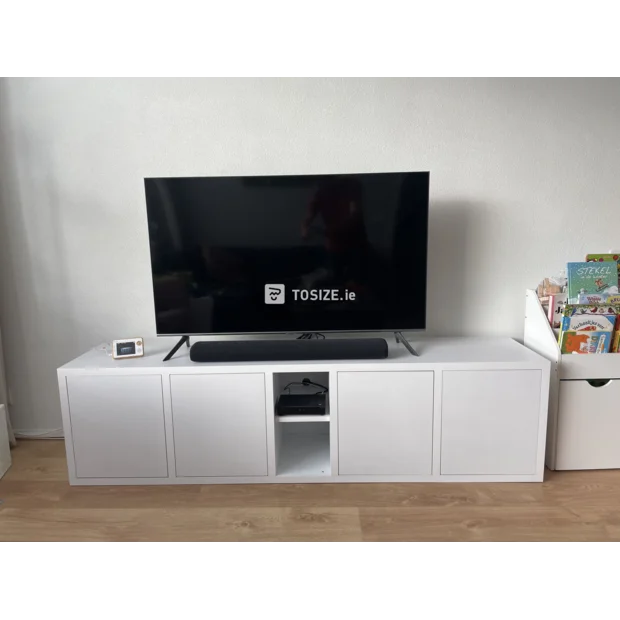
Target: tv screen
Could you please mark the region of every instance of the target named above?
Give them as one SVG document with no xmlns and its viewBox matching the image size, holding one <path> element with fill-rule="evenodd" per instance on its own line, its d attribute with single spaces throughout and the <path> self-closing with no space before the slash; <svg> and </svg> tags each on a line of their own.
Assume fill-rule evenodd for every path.
<svg viewBox="0 0 620 620">
<path fill-rule="evenodd" d="M 429 172 L 331 175 L 173 178 L 145 178 L 156 326 L 159 335 L 226 334 L 293 332 L 412 330 L 425 329 Z"/>
</svg>

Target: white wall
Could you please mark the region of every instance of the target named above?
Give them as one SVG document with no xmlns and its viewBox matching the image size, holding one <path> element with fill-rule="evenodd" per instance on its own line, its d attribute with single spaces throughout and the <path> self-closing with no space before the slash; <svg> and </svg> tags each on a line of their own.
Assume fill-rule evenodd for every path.
<svg viewBox="0 0 620 620">
<path fill-rule="evenodd" d="M 0 81 L 0 313 L 15 427 L 22 429 L 48 429 L 61 426 L 54 368 L 93 345 L 117 336 L 154 334 L 154 327 L 143 184 L 144 176 L 213 175 L 431 170 L 431 204 L 429 282 L 429 331 L 438 334 L 522 334 L 524 290 L 589 251 L 598 252 L 620 247 L 620 81 L 616 80 L 465 80 L 461 79 L 347 80 L 234 80 L 11 79 Z"/>
</svg>

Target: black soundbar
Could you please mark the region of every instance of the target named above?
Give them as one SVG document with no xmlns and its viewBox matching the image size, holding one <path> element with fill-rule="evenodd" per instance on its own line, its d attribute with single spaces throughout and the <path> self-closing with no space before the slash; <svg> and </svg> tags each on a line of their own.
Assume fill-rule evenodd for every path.
<svg viewBox="0 0 620 620">
<path fill-rule="evenodd" d="M 291 340 L 258 340 L 236 341 L 202 341 L 194 343 L 190 349 L 190 359 L 195 362 L 242 362 L 265 361 L 333 360 L 338 359 L 384 359 L 388 357 L 388 346 L 386 340 L 381 338 L 355 338 L 357 339 Z"/>
</svg>

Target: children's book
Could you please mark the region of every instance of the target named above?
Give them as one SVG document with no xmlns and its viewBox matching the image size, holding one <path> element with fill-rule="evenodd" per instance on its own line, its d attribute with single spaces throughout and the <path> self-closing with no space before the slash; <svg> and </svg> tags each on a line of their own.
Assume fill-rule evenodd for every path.
<svg viewBox="0 0 620 620">
<path fill-rule="evenodd" d="M 566 304 L 562 313 L 563 316 L 571 316 L 580 314 L 616 315 L 620 314 L 620 304 L 611 305 L 613 304 Z"/>
<path fill-rule="evenodd" d="M 559 328 L 561 325 L 564 309 L 567 299 L 567 293 L 558 293 L 549 296 L 548 317 L 550 324 L 552 328 Z"/>
<path fill-rule="evenodd" d="M 615 295 L 607 295 L 606 293 L 596 294 L 591 294 L 579 293 L 577 303 L 590 305 L 595 304 L 605 304 L 609 302 L 609 299 L 619 297 Z"/>
<path fill-rule="evenodd" d="M 578 332 L 572 331 L 567 331 L 561 333 L 560 346 L 561 352 L 565 354 L 569 353 L 580 354 L 595 354 L 608 353 L 610 348 L 611 336 L 611 332 L 582 331 Z"/>
<path fill-rule="evenodd" d="M 618 295 L 618 278 L 617 263 L 611 262 L 575 262 L 567 264 L 568 290 L 568 299 L 569 303 L 578 303 L 580 295 L 600 295 L 605 294 L 605 301 L 609 295 Z"/>
<path fill-rule="evenodd" d="M 606 353 L 610 350 L 615 327 L 620 314 L 620 306 L 613 306 L 581 305 L 567 304 L 564 310 L 560 334 L 558 340 L 562 353 Z"/>
<path fill-rule="evenodd" d="M 616 318 L 615 329 L 613 334 L 612 341 L 610 349 L 610 352 L 615 353 L 620 352 L 620 313 Z"/>
<path fill-rule="evenodd" d="M 614 254 L 609 253 L 605 254 L 586 254 L 586 262 L 610 262 L 617 261 L 618 281 L 618 285 L 620 288 L 620 261 L 620 254 Z"/>
<path fill-rule="evenodd" d="M 613 331 L 616 320 L 616 315 L 598 314 L 575 314 L 568 316 L 564 316 L 562 322 L 562 332 L 580 332 L 584 331 L 601 332 L 609 332 L 610 336 Z"/>
</svg>

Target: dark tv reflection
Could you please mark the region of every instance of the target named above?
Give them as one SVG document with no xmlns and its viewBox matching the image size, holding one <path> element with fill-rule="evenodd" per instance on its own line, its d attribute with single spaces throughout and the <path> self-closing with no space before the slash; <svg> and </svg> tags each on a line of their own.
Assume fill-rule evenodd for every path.
<svg viewBox="0 0 620 620">
<path fill-rule="evenodd" d="M 387 173 L 381 174 L 275 177 L 166 178 L 145 180 L 157 331 L 161 334 L 184 334 L 423 329 L 425 325 L 425 309 L 428 209 L 428 173 Z M 273 301 L 265 289 L 268 284 L 284 285 L 285 295 Z"/>
</svg>

